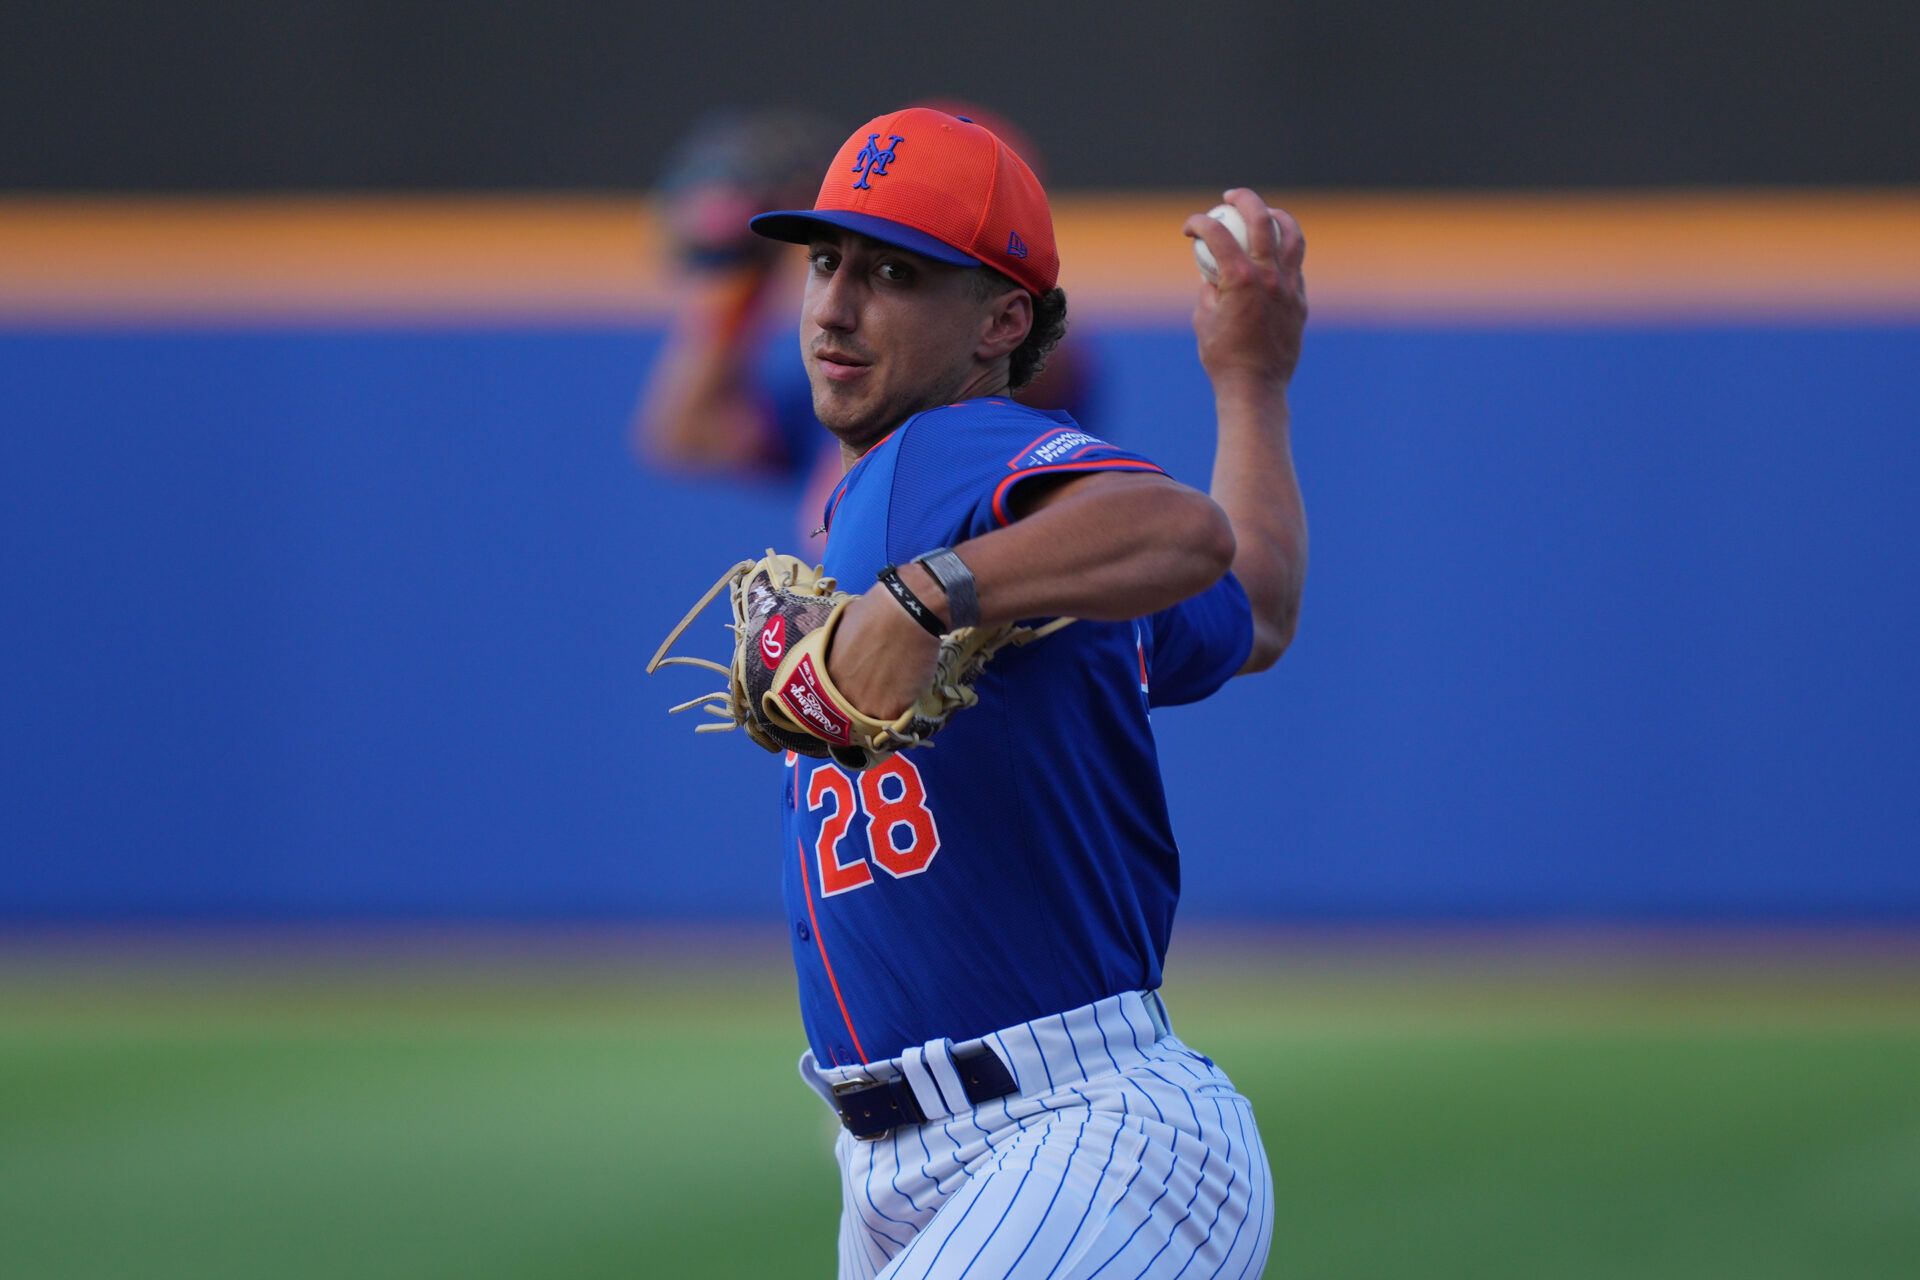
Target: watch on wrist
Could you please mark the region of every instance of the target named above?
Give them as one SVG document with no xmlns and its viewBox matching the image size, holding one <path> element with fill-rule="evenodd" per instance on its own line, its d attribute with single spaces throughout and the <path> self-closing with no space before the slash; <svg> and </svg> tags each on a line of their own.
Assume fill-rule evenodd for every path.
<svg viewBox="0 0 1920 1280">
<path fill-rule="evenodd" d="M 954 629 L 977 626 L 981 619 L 976 582 L 971 571 L 957 553 L 943 546 L 918 557 L 913 561 L 923 566 L 946 595 L 950 623 Z"/>
</svg>

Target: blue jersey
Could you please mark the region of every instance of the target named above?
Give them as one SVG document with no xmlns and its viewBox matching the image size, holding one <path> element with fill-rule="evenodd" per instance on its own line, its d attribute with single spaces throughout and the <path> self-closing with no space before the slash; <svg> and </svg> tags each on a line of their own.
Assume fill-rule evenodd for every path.
<svg viewBox="0 0 1920 1280">
<path fill-rule="evenodd" d="M 1204 698 L 1241 668 L 1252 645 L 1251 616 L 1244 592 L 1230 574 L 1210 590 L 1162 613 L 1124 623 L 1077 622 L 1031 646 L 1001 650 L 979 683 L 980 704 L 955 716 L 933 743 L 856 774 L 825 761 L 789 755 L 783 779 L 783 866 L 803 1019 L 815 1057 L 822 1065 L 880 1061 L 939 1036 L 962 1040 L 1125 992 L 1157 988 L 1179 889 L 1179 867 L 1149 722 L 1150 707 Z M 980 399 L 916 414 L 863 456 L 828 499 L 826 568 L 847 590 L 864 591 L 882 567 L 990 532 L 1011 521 L 1013 491 L 1034 478 L 1101 470 L 1161 471 L 1154 463 L 1088 435 L 1065 413 L 1033 410 L 1004 399 Z"/>
</svg>

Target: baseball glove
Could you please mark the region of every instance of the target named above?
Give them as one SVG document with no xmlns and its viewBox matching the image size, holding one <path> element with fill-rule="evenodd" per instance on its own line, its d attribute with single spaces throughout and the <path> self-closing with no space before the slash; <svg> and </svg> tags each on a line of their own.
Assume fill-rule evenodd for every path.
<svg viewBox="0 0 1920 1280">
<path fill-rule="evenodd" d="M 728 679 L 726 688 L 670 708 L 672 714 L 698 707 L 724 723 L 701 724 L 695 733 L 745 729 L 749 738 L 770 752 L 792 751 L 858 770 L 877 764 L 902 748 L 923 745 L 956 712 L 979 701 L 974 685 L 989 660 L 1002 648 L 1038 640 L 1072 621 L 1060 618 L 1039 628 L 1010 625 L 962 628 L 943 635 L 933 682 L 903 714 L 886 721 L 862 713 L 836 688 L 828 672 L 826 657 L 846 605 L 858 597 L 837 589 L 836 580 L 797 558 L 768 551 L 763 559 L 736 563 L 708 590 L 666 638 L 647 666 L 649 675 L 665 665 L 684 664 L 715 671 Z M 734 639 L 731 665 L 697 657 L 667 655 L 682 634 L 723 590 L 730 593 Z"/>
</svg>

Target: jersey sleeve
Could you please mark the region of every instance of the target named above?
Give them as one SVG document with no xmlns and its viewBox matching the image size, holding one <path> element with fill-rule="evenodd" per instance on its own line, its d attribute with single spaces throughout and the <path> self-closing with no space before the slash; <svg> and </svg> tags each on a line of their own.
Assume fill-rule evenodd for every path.
<svg viewBox="0 0 1920 1280">
<path fill-rule="evenodd" d="M 890 506 L 887 554 L 896 562 L 1006 526 L 1014 520 L 1012 498 L 1020 486 L 1042 478 L 1109 470 L 1126 470 L 1165 474 L 1153 461 L 1088 434 L 1065 413 L 1045 413 L 1002 401 L 984 400 L 921 413 L 901 428 Z"/>
<path fill-rule="evenodd" d="M 1242 668 L 1252 648 L 1253 628 L 1250 603 L 1238 579 L 1230 572 L 1208 590 L 1147 619 L 1151 650 L 1142 656 L 1150 706 L 1164 706 L 1194 702 L 1211 695 Z"/>
</svg>

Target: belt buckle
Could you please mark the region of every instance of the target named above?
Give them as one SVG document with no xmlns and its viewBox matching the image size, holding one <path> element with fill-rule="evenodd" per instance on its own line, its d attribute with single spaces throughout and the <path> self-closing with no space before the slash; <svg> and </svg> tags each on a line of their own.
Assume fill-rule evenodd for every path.
<svg viewBox="0 0 1920 1280">
<path fill-rule="evenodd" d="M 884 1083 L 869 1073 L 864 1073 L 830 1086 L 830 1093 L 836 1100 L 848 1097 L 866 1090 L 879 1087 Z M 891 1127 L 864 1135 L 854 1131 L 847 1123 L 845 1110 L 840 1110 L 840 1118 L 849 1135 L 857 1142 L 877 1142 L 893 1131 Z"/>
<path fill-rule="evenodd" d="M 860 1074 L 829 1086 L 830 1093 L 836 1097 L 844 1096 L 861 1090 L 879 1085 L 881 1082 L 869 1074 Z"/>
</svg>

